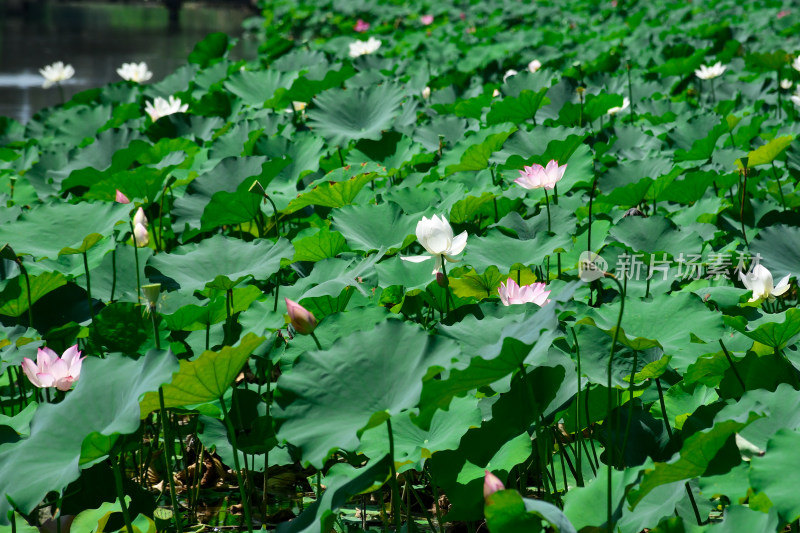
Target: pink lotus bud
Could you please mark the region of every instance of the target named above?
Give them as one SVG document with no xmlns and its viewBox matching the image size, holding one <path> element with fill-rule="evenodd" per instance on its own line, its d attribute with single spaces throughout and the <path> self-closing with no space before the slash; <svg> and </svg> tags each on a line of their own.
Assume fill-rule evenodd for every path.
<svg viewBox="0 0 800 533">
<path fill-rule="evenodd" d="M 441 271 L 436 273 L 436 278 L 437 284 L 441 287 L 445 288 L 447 286 L 444 274 Z"/>
<path fill-rule="evenodd" d="M 148 223 L 147 219 L 145 215 L 142 207 L 139 207 L 135 215 L 134 216 L 133 221 L 134 225 L 141 225 L 146 227 Z"/>
<path fill-rule="evenodd" d="M 433 15 L 427 14 L 429 15 L 422 15 L 420 18 L 421 23 L 426 26 L 427 26 L 433 23 L 434 19 Z"/>
<path fill-rule="evenodd" d="M 362 20 L 363 19 L 358 19 L 355 25 L 354 26 L 354 31 L 360 33 L 362 33 L 368 31 L 370 27 L 369 23 Z"/>
<path fill-rule="evenodd" d="M 317 320 L 312 313 L 299 304 L 285 297 L 285 301 L 291 324 L 297 333 L 307 335 L 311 334 L 314 330 L 317 324 Z"/>
<path fill-rule="evenodd" d="M 117 189 L 116 192 L 115 201 L 122 204 L 128 204 L 131 202 L 130 201 L 124 193 Z"/>
<path fill-rule="evenodd" d="M 485 470 L 484 487 L 483 491 L 484 493 L 484 498 L 488 498 L 492 494 L 500 490 L 504 490 L 505 486 L 498 477 L 493 474 L 488 470 Z"/>
<path fill-rule="evenodd" d="M 134 227 L 133 233 L 135 242 L 137 247 L 146 247 L 149 243 L 149 237 L 148 232 L 145 226 L 137 223 Z"/>
</svg>

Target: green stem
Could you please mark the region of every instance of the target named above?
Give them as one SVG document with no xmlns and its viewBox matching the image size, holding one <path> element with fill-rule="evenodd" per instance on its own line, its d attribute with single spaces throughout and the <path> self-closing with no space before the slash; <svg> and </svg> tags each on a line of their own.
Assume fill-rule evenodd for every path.
<svg viewBox="0 0 800 533">
<path fill-rule="evenodd" d="M 390 483 L 392 494 L 393 513 L 394 513 L 396 532 L 401 532 L 400 502 L 399 499 L 400 498 L 399 487 L 397 480 L 397 475 L 395 465 L 395 455 L 394 438 L 392 429 L 391 420 L 387 418 L 387 427 L 389 442 L 390 466 Z"/>
<path fill-rule="evenodd" d="M 141 301 L 141 289 L 140 274 L 138 254 L 138 248 L 135 237 L 133 224 L 132 219 L 129 222 L 132 240 L 134 249 L 135 261 L 136 274 L 137 296 L 137 301 Z"/>
<path fill-rule="evenodd" d="M 120 504 L 124 522 L 128 533 L 134 533 L 134 532 L 124 494 L 123 481 L 121 469 L 118 459 L 112 455 L 110 459 L 112 466 L 117 494 Z"/>
<path fill-rule="evenodd" d="M 116 240 L 115 245 L 112 251 L 112 283 L 110 296 L 109 301 L 113 303 L 115 292 L 117 279 L 116 264 Z"/>
<path fill-rule="evenodd" d="M 322 347 L 317 337 L 313 331 L 309 333 L 311 334 L 310 335 L 315 342 L 316 345 L 318 350 L 322 351 Z"/>
<path fill-rule="evenodd" d="M 744 381 L 742 377 L 739 373 L 734 364 L 734 362 L 727 349 L 721 339 L 718 340 L 728 361 L 731 369 L 740 384 L 742 388 L 742 394 L 744 394 L 746 390 L 746 386 Z"/>
<path fill-rule="evenodd" d="M 151 309 L 149 311 L 153 328 L 154 336 L 156 347 L 159 351 L 161 349 L 160 344 L 160 340 L 155 311 Z"/>
<path fill-rule="evenodd" d="M 618 338 L 624 311 L 625 295 L 625 290 L 617 278 L 609 273 L 605 273 L 606 277 L 610 277 L 617 285 L 620 292 L 620 308 L 611 346 L 607 370 L 607 398 L 609 411 L 613 403 L 612 372 L 613 358 Z M 612 474 L 614 459 L 612 436 L 611 427 L 608 429 L 607 450 L 609 458 L 607 465 L 607 531 L 614 531 L 612 497 Z"/>
<path fill-rule="evenodd" d="M 744 203 L 746 198 L 747 188 L 748 169 L 749 168 L 745 167 L 743 173 L 744 174 L 742 191 L 740 203 L 740 220 L 743 237 L 746 246 L 749 246 L 747 239 L 743 217 Z"/>
<path fill-rule="evenodd" d="M 29 327 L 33 327 L 33 315 L 32 308 L 31 289 L 30 285 L 29 276 L 27 270 L 22 263 L 21 259 L 18 259 L 17 263 L 25 279 L 27 295 Z"/>
<path fill-rule="evenodd" d="M 94 321 L 94 312 L 91 293 L 91 286 L 88 262 L 87 252 L 85 250 L 82 254 L 86 279 L 87 300 L 88 302 L 90 315 L 93 323 Z"/>
<path fill-rule="evenodd" d="M 630 105 L 631 125 L 635 120 L 634 101 L 632 91 L 631 75 L 630 73 L 631 69 L 630 60 L 627 63 L 627 72 L 628 88 Z"/>
<path fill-rule="evenodd" d="M 56 83 L 59 93 L 62 106 L 63 105 L 65 104 L 65 97 L 63 88 L 60 82 Z"/>
<path fill-rule="evenodd" d="M 233 449 L 234 465 L 245 517 L 248 527 L 249 533 L 253 533 L 253 527 L 251 517 L 249 501 L 245 492 L 244 481 L 241 474 L 240 464 L 238 454 L 238 449 L 236 436 L 234 428 L 224 400 L 224 394 L 219 397 L 231 443 Z"/>
<path fill-rule="evenodd" d="M 546 188 L 544 189 L 546 201 L 546 208 L 548 220 L 548 233 L 552 232 L 551 231 L 551 219 L 549 203 L 549 196 Z"/>
<path fill-rule="evenodd" d="M 782 206 L 784 211 L 786 210 L 786 206 L 780 178 L 777 173 L 775 165 L 773 160 L 772 165 L 773 174 L 777 182 L 781 200 Z"/>
<path fill-rule="evenodd" d="M 577 336 L 574 328 L 571 328 L 573 338 L 576 352 L 577 364 L 577 387 L 575 412 L 576 420 L 576 440 L 577 438 L 576 468 L 579 478 L 576 480 L 579 486 L 584 486 L 582 471 L 582 459 L 581 446 L 583 434 L 582 429 L 582 425 L 580 419 L 581 387 L 581 362 L 580 351 Z"/>
<path fill-rule="evenodd" d="M 451 299 L 449 285 L 449 278 L 447 274 L 446 265 L 446 258 L 442 255 L 442 271 L 444 279 L 445 287 L 445 303 L 446 311 L 445 316 L 449 315 L 450 309 Z"/>
<path fill-rule="evenodd" d="M 629 395 L 629 406 L 628 417 L 624 434 L 621 455 L 623 462 L 624 462 L 630 427 L 633 414 L 633 397 L 635 381 L 635 375 L 637 371 L 638 359 L 638 351 L 634 350 L 633 368 L 630 376 Z"/>
<path fill-rule="evenodd" d="M 163 388 L 159 386 L 159 395 L 161 423 L 164 440 L 164 454 L 166 470 L 166 474 L 170 491 L 170 496 L 177 532 L 182 533 L 182 520 L 179 509 L 174 483 L 171 459 L 173 443 L 169 427 L 169 422 L 165 406 L 163 392 Z"/>
</svg>

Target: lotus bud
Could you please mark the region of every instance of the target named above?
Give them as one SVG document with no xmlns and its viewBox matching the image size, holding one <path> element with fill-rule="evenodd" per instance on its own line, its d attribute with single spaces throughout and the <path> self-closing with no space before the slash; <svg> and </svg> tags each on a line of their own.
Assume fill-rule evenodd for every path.
<svg viewBox="0 0 800 533">
<path fill-rule="evenodd" d="M 494 493 L 500 490 L 504 490 L 505 486 L 498 477 L 493 474 L 488 470 L 485 470 L 484 486 L 483 490 L 484 498 L 487 498 Z"/>
<path fill-rule="evenodd" d="M 431 95 L 431 90 L 429 86 L 427 86 L 423 89 L 422 94 L 423 99 L 429 99 Z"/>
<path fill-rule="evenodd" d="M 144 247 L 148 246 L 149 242 L 149 235 L 147 229 L 144 225 L 140 224 L 135 224 L 133 232 L 135 242 L 137 247 Z"/>
<path fill-rule="evenodd" d="M 133 219 L 134 225 L 141 225 L 146 227 L 148 225 L 148 221 L 145 215 L 142 207 L 139 207 Z"/>
<path fill-rule="evenodd" d="M 147 304 L 148 310 L 153 311 L 155 310 L 158 302 L 160 293 L 161 286 L 161 283 L 151 284 L 141 286 L 143 292 L 146 304 Z"/>
<path fill-rule="evenodd" d="M 116 192 L 115 201 L 122 204 L 128 204 L 131 202 L 130 201 L 126 195 L 119 190 L 117 188 Z"/>
<path fill-rule="evenodd" d="M 285 301 L 291 324 L 296 332 L 300 334 L 307 335 L 311 334 L 317 326 L 317 320 L 312 313 L 299 304 L 285 297 Z"/>
<path fill-rule="evenodd" d="M 446 280 L 444 274 L 440 271 L 436 273 L 436 280 L 438 285 L 443 288 L 446 288 L 447 286 Z"/>
</svg>

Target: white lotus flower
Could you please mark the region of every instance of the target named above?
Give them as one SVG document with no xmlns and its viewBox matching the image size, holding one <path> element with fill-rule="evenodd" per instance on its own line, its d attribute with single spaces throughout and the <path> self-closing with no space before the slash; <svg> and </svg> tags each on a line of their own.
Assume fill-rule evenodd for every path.
<svg viewBox="0 0 800 533">
<path fill-rule="evenodd" d="M 787 275 L 779 281 L 777 285 L 773 287 L 773 278 L 769 270 L 760 264 L 757 264 L 752 271 L 746 274 L 740 272 L 740 279 L 747 289 L 752 291 L 752 297 L 747 301 L 755 302 L 767 297 L 771 301 L 788 291 L 790 287 L 789 283 L 789 279 L 791 275 Z"/>
<path fill-rule="evenodd" d="M 455 237 L 449 222 L 442 216 L 435 215 L 430 219 L 423 217 L 416 227 L 416 235 L 419 242 L 430 255 L 400 257 L 404 260 L 417 263 L 429 260 L 432 256 L 435 260 L 433 274 L 437 274 L 442 267 L 443 258 L 451 262 L 459 262 L 453 256 L 460 254 L 465 248 L 468 235 L 465 231 Z"/>
<path fill-rule="evenodd" d="M 349 55 L 352 59 L 366 54 L 370 54 L 378 50 L 382 43 L 380 40 L 374 37 L 370 37 L 367 41 L 362 41 L 358 40 L 349 44 Z"/>
<path fill-rule="evenodd" d="M 800 71 L 800 56 L 796 57 L 798 58 L 795 58 L 791 65 L 795 70 Z"/>
<path fill-rule="evenodd" d="M 538 60 L 534 59 L 529 63 L 527 69 L 528 67 L 529 72 L 534 73 L 538 71 L 542 67 L 542 63 Z"/>
<path fill-rule="evenodd" d="M 156 97 L 152 102 L 150 101 L 146 102 L 145 110 L 153 121 L 154 122 L 162 117 L 181 112 L 186 112 L 188 109 L 188 104 L 182 104 L 181 100 L 173 96 L 169 96 L 169 101 L 161 97 Z"/>
<path fill-rule="evenodd" d="M 622 106 L 613 107 L 608 110 L 607 114 L 612 116 L 626 109 L 630 106 L 630 101 L 628 97 L 624 97 L 623 101 Z"/>
<path fill-rule="evenodd" d="M 792 88 L 793 84 L 792 80 L 787 79 L 783 79 L 780 83 L 780 87 L 785 90 L 788 90 Z"/>
<path fill-rule="evenodd" d="M 74 68 L 70 65 L 59 61 L 38 70 L 45 79 L 42 86 L 45 90 L 55 84 L 65 81 L 73 77 L 75 73 Z"/>
<path fill-rule="evenodd" d="M 500 93 L 499 89 L 494 89 L 492 95 L 492 97 L 496 97 L 500 96 L 501 93 Z"/>
<path fill-rule="evenodd" d="M 431 90 L 429 86 L 427 86 L 423 89 L 422 94 L 423 99 L 429 99 L 431 95 Z"/>
<path fill-rule="evenodd" d="M 790 97 L 790 98 L 795 105 L 800 106 L 800 92 L 798 92 Z"/>
<path fill-rule="evenodd" d="M 513 69 L 508 69 L 510 70 L 507 70 L 503 77 L 503 82 L 505 83 L 509 77 L 515 76 L 519 72 Z"/>
<path fill-rule="evenodd" d="M 151 79 L 153 74 L 148 68 L 146 62 L 137 63 L 123 63 L 121 67 L 117 69 L 118 75 L 127 81 L 138 83 L 142 83 Z"/>
<path fill-rule="evenodd" d="M 722 65 L 720 61 L 711 66 L 702 65 L 699 70 L 695 70 L 695 75 L 699 78 L 703 80 L 708 80 L 713 79 L 722 75 L 728 67 Z"/>
</svg>

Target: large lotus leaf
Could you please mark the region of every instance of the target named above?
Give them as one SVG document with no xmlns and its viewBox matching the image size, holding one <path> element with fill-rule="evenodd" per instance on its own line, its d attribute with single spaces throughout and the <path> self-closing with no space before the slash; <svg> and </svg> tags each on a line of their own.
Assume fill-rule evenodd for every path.
<svg viewBox="0 0 800 533">
<path fill-rule="evenodd" d="M 714 533 L 737 533 L 743 531 L 777 531 L 779 524 L 778 512 L 776 507 L 771 507 L 768 512 L 763 512 L 744 505 L 733 505 L 725 508 L 724 515 L 721 523 L 710 530 Z"/>
<path fill-rule="evenodd" d="M 18 317 L 28 310 L 28 286 L 23 275 L 14 278 L 10 279 L 0 294 L 0 315 Z M 65 276 L 58 272 L 45 272 L 36 276 L 29 276 L 30 290 L 30 302 L 34 304 L 48 293 L 68 283 Z"/>
<path fill-rule="evenodd" d="M 430 336 L 418 327 L 395 321 L 385 321 L 369 331 L 355 333 L 340 340 L 324 351 L 311 351 L 301 356 L 291 370 L 281 375 L 276 386 L 278 395 L 273 413 L 279 428 L 278 437 L 301 449 L 304 461 L 320 467 L 330 453 L 337 449 L 354 450 L 358 444 L 361 432 L 407 410 L 417 406 L 424 382 L 432 378 L 431 368 L 446 368 L 459 352 L 455 344 L 448 340 Z M 351 377 L 359 375 L 360 386 L 352 386 Z"/>
<path fill-rule="evenodd" d="M 438 410 L 433 416 L 429 430 L 424 430 L 412 421 L 410 412 L 394 417 L 392 423 L 395 451 L 395 460 L 399 473 L 411 469 L 422 472 L 425 461 L 440 450 L 453 450 L 458 448 L 461 439 L 468 429 L 481 425 L 481 413 L 478 407 L 478 401 L 475 397 L 454 398 L 447 410 Z M 371 458 L 382 457 L 389 448 L 388 433 L 385 426 L 381 425 L 365 431 L 361 439 L 360 452 Z"/>
<path fill-rule="evenodd" d="M 520 264 L 526 266 L 544 264 L 547 256 L 559 251 L 568 251 L 572 246 L 570 235 L 558 232 L 551 236 L 544 232 L 537 234 L 535 238 L 527 240 L 521 240 L 506 236 L 495 230 L 484 237 L 472 237 L 468 239 L 465 251 L 464 262 L 474 267 L 477 271 L 482 272 L 491 266 L 495 266 L 502 271 L 510 271 L 514 265 Z M 554 258 L 550 261 L 554 265 Z"/>
<path fill-rule="evenodd" d="M 265 240 L 249 243 L 237 239 L 216 235 L 199 243 L 186 245 L 171 254 L 159 254 L 150 258 L 147 264 L 148 278 L 159 279 L 153 270 L 176 283 L 179 289 L 188 291 L 201 290 L 208 286 L 225 290 L 232 288 L 251 276 L 255 279 L 264 280 L 279 270 L 282 258 L 292 259 L 294 250 L 290 242 L 282 238 L 275 243 Z"/>
<path fill-rule="evenodd" d="M 792 522 L 800 516 L 800 503 L 797 498 L 797 483 L 786 473 L 794 471 L 795 466 L 800 467 L 799 457 L 796 452 L 800 443 L 800 433 L 794 430 L 784 428 L 779 430 L 768 442 L 766 452 L 763 457 L 756 457 L 751 461 L 750 478 L 752 488 L 758 492 L 763 492 L 777 509 L 781 522 Z"/>
<path fill-rule="evenodd" d="M 331 231 L 327 228 L 321 228 L 318 232 L 302 237 L 296 238 L 293 242 L 295 253 L 293 261 L 312 261 L 314 262 L 329 258 L 335 257 L 348 248 L 343 235 L 337 231 Z"/>
<path fill-rule="evenodd" d="M 777 314 L 765 314 L 758 319 L 749 321 L 740 316 L 725 316 L 725 323 L 750 338 L 762 344 L 778 350 L 785 348 L 800 332 L 800 308 L 791 308 L 784 312 Z"/>
<path fill-rule="evenodd" d="M 522 496 L 514 489 L 496 491 L 486 499 L 484 510 L 488 530 L 493 533 L 507 532 L 514 533 L 530 532 L 534 533 L 542 531 L 541 520 L 535 515 L 527 512 Z"/>
<path fill-rule="evenodd" d="M 260 71 L 241 71 L 231 76 L 224 84 L 225 88 L 241 98 L 246 105 L 259 106 L 276 97 L 280 98 L 279 92 L 285 92 L 292 84 L 298 76 L 298 72 L 281 72 L 277 70 L 264 70 Z"/>
<path fill-rule="evenodd" d="M 179 369 L 172 378 L 171 382 L 163 387 L 164 402 L 166 407 L 184 407 L 214 401 L 224 394 L 251 354 L 266 340 L 249 332 L 236 347 L 225 346 L 219 352 L 209 351 L 204 352 L 194 361 L 181 360 Z M 145 395 L 140 404 L 141 419 L 159 408 L 159 398 L 157 393 L 153 392 Z"/>
<path fill-rule="evenodd" d="M 335 210 L 331 213 L 333 220 L 333 227 L 343 234 L 351 248 L 367 251 L 376 250 L 383 247 L 389 250 L 402 247 L 409 235 L 414 235 L 416 223 L 412 218 L 405 216 L 397 204 L 390 202 L 386 202 L 376 205 L 346 206 Z"/>
<path fill-rule="evenodd" d="M 634 507 L 645 498 L 648 493 L 657 487 L 673 482 L 686 480 L 701 476 L 706 470 L 718 452 L 730 437 L 743 428 L 753 419 L 757 418 L 756 414 L 750 417 L 744 415 L 738 420 L 728 420 L 717 423 L 710 429 L 695 433 L 685 440 L 679 456 L 668 463 L 656 463 L 652 469 L 647 469 L 639 486 L 631 495 L 630 504 Z"/>
<path fill-rule="evenodd" d="M 609 498 L 607 480 L 608 472 L 603 464 L 602 472 L 584 487 L 577 487 L 572 489 L 564 496 L 564 513 L 576 530 L 581 531 L 588 530 L 587 526 L 595 526 L 601 531 L 606 530 L 607 512 L 606 503 Z M 623 472 L 612 468 L 611 473 L 612 486 L 611 484 L 612 514 L 614 521 L 618 521 L 622 513 L 622 507 L 627 504 L 626 497 L 632 486 L 639 480 L 640 470 L 636 468 L 626 468 Z"/>
<path fill-rule="evenodd" d="M 465 171 L 476 171 L 483 170 L 489 167 L 489 160 L 494 153 L 500 150 L 510 135 L 516 131 L 516 127 L 510 127 L 506 124 L 484 130 L 478 134 L 455 147 L 453 151 L 453 155 L 460 155 L 457 164 L 448 164 L 454 157 L 448 153 L 448 158 L 442 161 L 445 167 L 445 176 L 456 172 Z"/>
<path fill-rule="evenodd" d="M 311 274 L 299 281 L 287 290 L 287 296 L 298 301 L 302 298 L 311 298 L 321 296 L 339 297 L 342 291 L 349 287 L 353 287 L 366 297 L 367 293 L 362 284 L 363 277 L 370 276 L 375 265 L 384 256 L 384 250 L 380 249 L 374 254 L 362 259 L 354 258 L 347 260 L 330 259 L 318 262 Z"/>
<path fill-rule="evenodd" d="M 610 229 L 610 236 L 629 247 L 632 252 L 642 252 L 652 254 L 659 252 L 665 252 L 674 258 L 683 253 L 690 254 L 702 251 L 703 241 L 694 231 L 679 228 L 668 219 L 661 216 L 646 217 L 625 217 Z"/>
<path fill-rule="evenodd" d="M 313 101 L 314 107 L 308 111 L 309 125 L 317 132 L 327 138 L 331 145 L 344 145 L 351 140 L 366 139 L 379 140 L 383 130 L 389 129 L 400 111 L 400 105 L 405 95 L 403 90 L 397 85 L 385 83 L 364 89 L 330 89 L 319 94 Z"/>
<path fill-rule="evenodd" d="M 153 350 L 141 359 L 135 360 L 116 355 L 102 359 L 91 357 L 84 361 L 80 379 L 72 392 L 60 403 L 41 405 L 32 419 L 30 437 L 0 451 L 0 468 L 5 479 L 26 479 L 25 483 L 0 486 L 0 523 L 4 523 L 11 499 L 19 510 L 28 513 L 52 490 L 60 491 L 80 475 L 81 452 L 84 439 L 93 435 L 108 437 L 132 433 L 138 429 L 140 424 L 139 398 L 147 392 L 157 390 L 160 385 L 168 382 L 177 365 L 175 357 L 169 352 Z"/>
<path fill-rule="evenodd" d="M 776 138 L 748 153 L 748 167 L 752 168 L 754 166 L 773 163 L 776 158 L 792 143 L 793 139 L 792 135 L 789 135 Z"/>
<path fill-rule="evenodd" d="M 421 289 L 427 286 L 434 278 L 432 274 L 432 262 L 415 263 L 403 260 L 398 256 L 390 258 L 375 265 L 375 270 L 378 275 L 378 284 L 381 288 L 385 288 L 395 285 L 402 286 L 406 290 Z"/>
<path fill-rule="evenodd" d="M 324 182 L 310 190 L 302 193 L 295 199 L 290 202 L 285 211 L 287 213 L 292 213 L 310 205 L 315 205 L 329 207 L 342 207 L 351 204 L 364 186 L 378 176 L 374 173 L 363 173 L 342 182 Z"/>
<path fill-rule="evenodd" d="M 337 511 L 346 505 L 349 499 L 356 495 L 378 487 L 385 482 L 390 471 L 390 457 L 386 455 L 379 460 L 372 461 L 365 467 L 357 468 L 345 463 L 334 464 L 327 472 L 323 481 L 326 487 L 320 498 L 312 503 L 301 515 L 291 521 L 278 524 L 277 533 L 317 533 L 321 531 L 330 531 L 337 517 Z"/>
<path fill-rule="evenodd" d="M 772 273 L 775 281 L 788 274 L 800 277 L 800 249 L 797 245 L 800 240 L 800 228 L 793 226 L 780 224 L 765 228 L 760 231 L 756 239 L 751 242 L 750 249 L 753 255 L 757 254 L 761 255 L 761 261 Z"/>
<path fill-rule="evenodd" d="M 717 342 L 724 334 L 722 314 L 709 310 L 696 295 L 681 292 L 670 296 L 664 295 L 650 302 L 632 298 L 627 299 L 620 328 L 619 341 L 635 350 L 643 350 L 659 345 L 668 356 L 685 348 L 692 342 L 693 335 L 706 342 Z M 591 308 L 587 309 L 585 318 L 579 319 L 580 323 L 593 324 L 613 337 L 619 312 L 619 304 L 606 304 L 597 309 Z"/>
<path fill-rule="evenodd" d="M 0 243 L 8 243 L 19 254 L 32 254 L 36 259 L 47 258 L 56 259 L 61 253 L 70 253 L 81 252 L 90 248 L 106 236 L 110 236 L 115 225 L 120 222 L 127 222 L 131 215 L 131 206 L 112 203 L 86 203 L 70 204 L 63 202 L 46 205 L 41 205 L 23 213 L 14 223 L 0 226 Z"/>
</svg>

